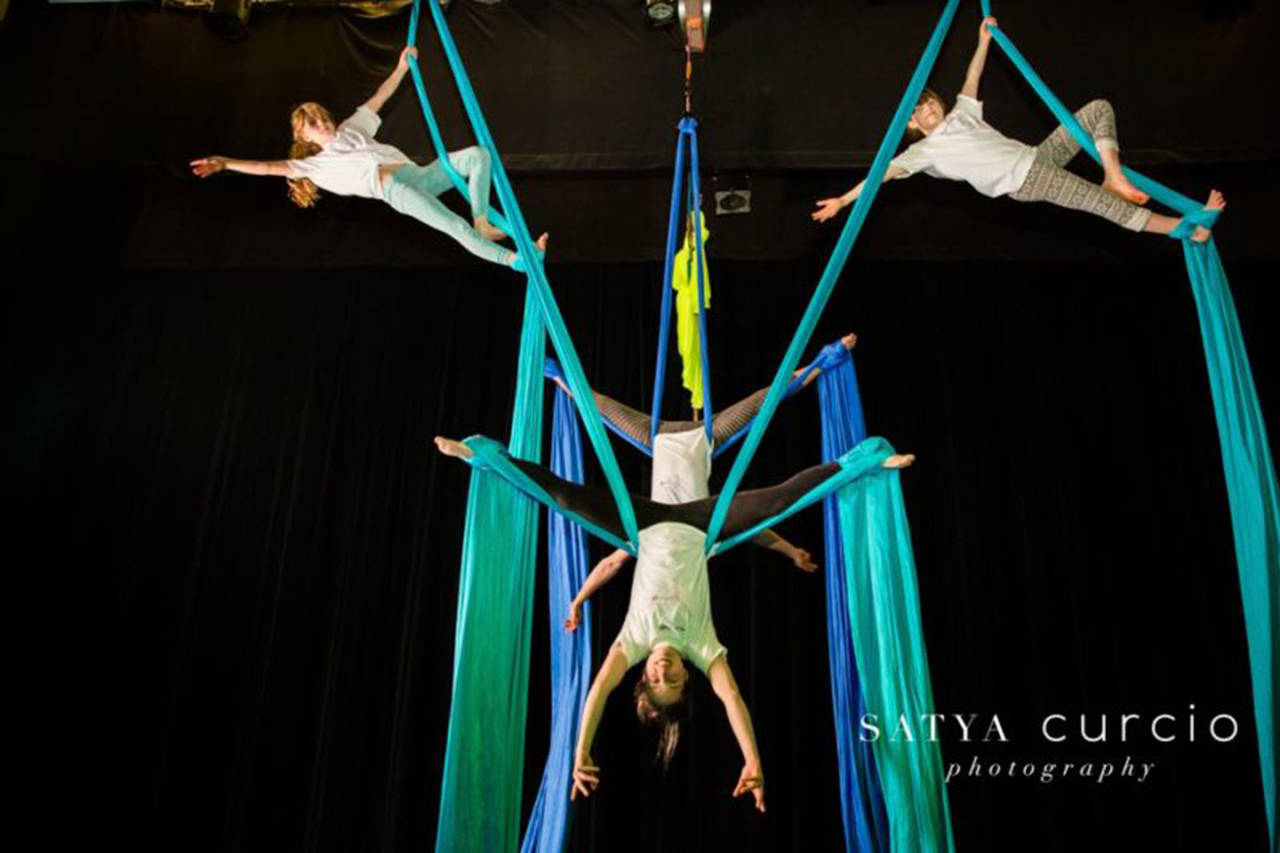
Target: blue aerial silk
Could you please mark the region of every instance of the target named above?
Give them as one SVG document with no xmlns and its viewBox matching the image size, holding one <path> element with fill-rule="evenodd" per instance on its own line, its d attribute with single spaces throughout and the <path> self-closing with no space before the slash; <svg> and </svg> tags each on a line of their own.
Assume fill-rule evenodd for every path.
<svg viewBox="0 0 1280 853">
<path fill-rule="evenodd" d="M 837 498 L 832 496 L 823 501 L 826 557 L 827 620 L 831 687 L 846 851 L 877 853 L 889 850 L 888 821 L 871 744 L 858 738 L 859 722 L 868 711 L 861 687 L 851 633 L 843 542 L 840 530 Z M 865 438 L 866 430 L 853 360 L 840 341 L 824 350 L 837 360 L 825 366 L 817 381 L 822 425 L 822 458 L 825 463 L 837 459 Z"/>
<path fill-rule="evenodd" d="M 498 476 L 474 470 L 469 491 L 462 555 L 455 639 L 454 673 L 436 842 L 437 850 L 511 850 L 518 846 L 528 690 L 528 668 L 537 541 L 538 505 Z M 542 366 L 545 356 L 545 330 L 532 288 L 527 294 L 519 356 L 517 387 L 509 447 L 512 455 L 533 461 L 539 460 L 542 419 Z"/>
<path fill-rule="evenodd" d="M 563 367 L 565 377 L 610 490 L 615 500 L 628 541 L 634 544 L 638 539 L 634 510 L 610 443 L 606 434 L 575 348 L 547 279 L 541 255 L 536 249 L 498 150 L 490 132 L 462 61 L 438 3 L 427 2 L 428 7 L 454 80 L 477 142 L 491 153 L 493 187 L 498 196 L 505 223 L 502 227 L 515 241 L 528 283 L 544 319 L 546 331 Z M 421 0 L 414 0 L 407 43 L 415 44 Z M 429 125 L 434 125 L 424 87 L 418 90 Z M 415 84 L 421 79 L 419 72 L 415 77 Z"/>
<path fill-rule="evenodd" d="M 1213 225 L 1218 212 L 1203 210 L 1201 204 L 1137 172 L 1125 168 L 1128 179 L 1159 202 L 1181 213 L 1184 219 L 1170 236 L 1181 240 L 1187 269 L 1198 311 L 1220 441 L 1231 514 L 1248 643 L 1264 802 L 1272 853 L 1280 853 L 1280 828 L 1277 824 L 1277 776 L 1280 771 L 1276 707 L 1280 684 L 1277 660 L 1280 655 L 1280 503 L 1280 496 L 1265 426 L 1227 277 L 1213 240 L 1198 244 L 1189 239 L 1197 224 Z M 993 27 L 991 35 L 1059 121 L 1095 160 L 1101 160 L 1091 137 L 1033 69 L 1000 27 Z M 981 0 L 983 15 L 991 15 L 990 0 Z"/>
<path fill-rule="evenodd" d="M 881 734 L 872 744 L 889 824 L 889 850 L 895 853 L 950 853 L 954 848 L 939 744 L 923 736 L 911 741 L 892 735 L 900 718 L 915 727 L 923 715 L 935 713 L 920 615 L 913 551 L 897 470 L 883 470 L 854 480 L 837 494 L 849 622 L 867 709 L 878 717 Z M 881 439 L 867 439 L 840 459 L 850 469 L 864 462 L 878 464 L 892 449 Z"/>
<path fill-rule="evenodd" d="M 688 154 L 688 207 L 692 220 L 694 211 L 701 212 L 701 195 L 697 138 L 697 121 L 692 115 L 685 115 L 678 124 L 677 145 L 667 235 L 661 313 L 651 415 L 650 445 L 654 444 L 661 419 L 661 409 L 669 341 L 673 293 L 673 280 L 686 167 L 686 150 Z M 712 440 L 712 409 L 710 389 L 709 345 L 706 324 L 706 274 L 703 264 L 705 257 L 701 227 L 694 227 L 695 241 L 694 252 L 697 280 L 698 325 L 702 374 L 704 423 L 708 441 Z"/>
<path fill-rule="evenodd" d="M 569 791 L 577 732 L 591 677 L 591 604 L 584 604 L 580 626 L 571 634 L 560 627 L 566 603 L 571 601 L 588 576 L 589 568 L 586 536 L 580 527 L 559 514 L 548 513 L 548 593 L 550 624 L 552 728 L 547 758 L 538 794 L 526 830 L 521 853 L 557 853 L 564 848 L 569 824 Z M 572 401 L 563 390 L 556 390 L 553 414 L 551 470 L 570 482 L 584 483 L 582 443 Z"/>
<path fill-rule="evenodd" d="M 960 0 L 948 0 L 902 97 L 870 167 L 864 186 L 843 229 L 825 269 L 760 409 L 749 430 L 717 501 L 707 533 L 707 546 L 709 550 L 715 547 L 731 501 L 774 413 L 781 402 L 803 351 L 836 284 L 882 182 L 937 57 Z"/>
</svg>

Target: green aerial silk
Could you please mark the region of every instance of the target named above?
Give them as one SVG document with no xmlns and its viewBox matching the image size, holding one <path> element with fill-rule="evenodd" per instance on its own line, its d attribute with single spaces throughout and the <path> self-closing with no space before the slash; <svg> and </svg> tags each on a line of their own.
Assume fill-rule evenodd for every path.
<svg viewBox="0 0 1280 853">
<path fill-rule="evenodd" d="M 837 494 L 852 640 L 867 713 L 877 715 L 881 735 L 872 745 L 889 823 L 890 849 L 896 853 L 931 853 L 954 850 L 939 743 L 920 736 L 922 715 L 935 713 L 919 608 L 915 565 L 898 470 L 888 470 L 856 479 Z M 881 438 L 860 443 L 853 452 L 868 466 L 878 465 L 893 451 Z M 917 738 L 913 741 L 890 738 L 900 719 L 904 719 Z M 847 457 L 841 463 L 852 469 L 855 463 Z"/>
<path fill-rule="evenodd" d="M 510 851 L 519 849 L 530 643 L 538 532 L 538 505 L 496 474 L 473 468 L 464 534 L 455 641 L 454 676 L 436 845 L 438 851 Z M 542 314 L 531 286 L 527 291 L 518 367 L 517 390 L 509 446 L 512 456 L 539 462 L 541 444 L 545 331 Z"/>
<path fill-rule="evenodd" d="M 705 244 L 710 235 L 702 212 L 698 210 L 691 213 L 683 245 L 675 255 L 672 287 L 676 294 L 677 332 L 677 345 L 682 361 L 682 384 L 690 393 L 691 407 L 696 410 L 704 409 L 701 340 L 698 318 L 700 307 L 698 303 L 698 266 L 702 271 L 704 296 L 704 308 L 711 308 L 711 292 L 705 254 Z M 692 223 L 695 217 L 701 228 L 701 241 L 695 240 Z M 700 242 L 700 246 L 695 258 L 695 244 Z"/>
</svg>

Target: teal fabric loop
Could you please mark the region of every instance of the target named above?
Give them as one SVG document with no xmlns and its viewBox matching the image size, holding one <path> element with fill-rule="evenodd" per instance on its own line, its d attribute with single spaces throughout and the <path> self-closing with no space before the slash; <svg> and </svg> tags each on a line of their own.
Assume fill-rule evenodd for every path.
<svg viewBox="0 0 1280 853">
<path fill-rule="evenodd" d="M 1191 238 L 1194 234 L 1197 227 L 1201 226 L 1212 229 L 1219 216 L 1221 210 L 1202 209 L 1184 215 L 1175 227 L 1167 236 L 1173 239 L 1181 240 Z"/>
</svg>

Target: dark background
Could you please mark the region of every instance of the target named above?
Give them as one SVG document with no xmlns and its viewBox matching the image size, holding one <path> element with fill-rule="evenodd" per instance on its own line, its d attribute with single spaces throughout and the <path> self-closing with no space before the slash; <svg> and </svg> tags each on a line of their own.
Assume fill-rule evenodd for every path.
<svg viewBox="0 0 1280 853">
<path fill-rule="evenodd" d="M 52 663 L 38 670 L 41 763 L 30 787 L 56 814 L 45 833 L 166 850 L 418 850 L 433 843 L 447 715 L 466 470 L 428 452 L 430 435 L 504 434 L 512 395 L 522 282 L 375 203 L 332 197 L 306 213 L 289 207 L 277 181 L 186 178 L 184 161 L 204 153 L 282 157 L 288 106 L 309 97 L 349 110 L 390 70 L 406 16 L 368 22 L 337 12 L 256 10 L 248 42 L 221 43 L 196 16 L 143 6 L 57 7 L 25 3 L 0 28 L 4 243 L 9 264 L 2 453 L 16 502 L 14 574 L 38 579 L 36 644 Z M 1230 523 L 1195 312 L 1176 245 L 1045 206 L 986 200 L 961 185 L 919 180 L 886 187 L 813 342 L 859 332 L 857 359 L 870 429 L 921 457 L 905 478 L 936 701 L 946 713 L 1000 714 L 1010 744 L 969 745 L 944 728 L 943 760 L 1156 761 L 1149 781 L 958 779 L 948 789 L 959 850 L 1265 849 L 1265 825 Z M 554 232 L 549 274 L 592 382 L 620 399 L 640 402 L 650 381 L 680 58 L 669 35 L 643 27 L 637 2 L 516 2 L 488 11 L 459 0 L 449 18 L 531 222 Z M 754 213 L 712 219 L 714 393 L 724 403 L 770 378 L 838 232 L 806 220 L 813 200 L 846 189 L 869 158 L 939 7 L 915 2 L 718 3 L 696 85 L 708 185 L 751 185 Z M 1218 233 L 1266 414 L 1279 410 L 1275 279 L 1280 263 L 1268 200 L 1279 186 L 1275 138 L 1274 6 L 1270 2 L 1066 4 L 1003 3 L 1000 20 L 1069 104 L 1105 94 L 1116 106 L 1128 161 L 1194 196 L 1219 186 L 1231 201 Z M 768 781 L 766 817 L 728 798 L 741 762 L 715 699 L 698 680 L 690 732 L 669 774 L 659 773 L 620 689 L 597 740 L 604 785 L 574 816 L 572 849 L 834 849 L 840 845 L 821 582 L 768 555 L 743 548 L 712 564 L 713 608 L 755 721 Z M 818 457 L 817 406 L 811 394 L 785 406 L 747 480 L 770 483 Z M 1010 134 L 1036 142 L 1051 126 L 1003 58 L 993 57 L 983 86 L 990 118 Z M 547 734 L 546 592 L 538 590 L 529 713 L 526 805 L 536 790 Z M 1047 712 L 1110 718 L 1107 745 L 1042 744 L 1037 725 Z M 945 93 L 957 87 L 977 23 L 975 4 L 962 11 L 934 80 Z M 384 139 L 423 152 L 426 138 L 408 87 L 387 107 Z M 1120 713 L 1179 715 L 1179 742 L 1117 741 Z M 598 596 L 597 660 L 626 610 L 625 582 Z M 469 143 L 453 93 L 439 85 L 438 109 L 451 145 Z M 821 522 L 806 513 L 782 532 L 818 553 Z M 1234 714 L 1241 735 L 1229 745 L 1205 740 L 1209 717 Z M 622 446 L 623 470 L 639 489 L 648 469 Z M 442 80 L 434 37 L 423 36 L 428 79 Z"/>
</svg>

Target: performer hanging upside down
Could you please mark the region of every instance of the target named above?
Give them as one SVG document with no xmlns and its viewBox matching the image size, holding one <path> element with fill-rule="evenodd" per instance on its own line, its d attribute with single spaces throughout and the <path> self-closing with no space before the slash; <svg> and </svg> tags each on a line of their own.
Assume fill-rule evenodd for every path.
<svg viewBox="0 0 1280 853">
<path fill-rule="evenodd" d="M 655 444 L 650 444 L 651 416 L 593 390 L 592 395 L 600 415 L 617 430 L 645 447 L 651 447 L 653 461 L 650 499 L 664 503 L 681 503 L 708 497 L 713 445 L 707 442 L 705 424 L 695 421 L 660 421 Z M 760 410 L 769 389 L 762 388 L 746 398 L 715 413 L 712 419 L 712 443 L 718 445 L 745 429 Z M 618 549 L 600 562 L 570 606 L 566 627 L 571 630 L 577 627 L 581 605 L 631 557 L 626 550 Z M 772 530 L 765 530 L 751 540 L 757 545 L 781 553 L 802 570 L 812 572 L 818 568 L 808 551 L 792 544 Z M 807 386 L 822 372 L 822 366 L 846 357 L 856 344 L 857 335 L 850 333 L 824 349 L 815 368 L 795 371 L 799 382 L 791 393 Z M 637 685 L 637 711 L 643 721 L 652 724 L 665 724 L 665 717 L 654 712 L 643 687 L 643 677 Z M 552 369 L 551 377 L 567 394 L 571 392 L 554 362 L 548 362 Z M 593 584 L 597 576 L 604 578 Z"/>
<path fill-rule="evenodd" d="M 475 146 L 449 153 L 449 162 L 467 182 L 472 225 L 450 210 L 437 198 L 453 186 L 439 159 L 426 166 L 419 166 L 396 147 L 374 140 L 381 121 L 378 112 L 398 87 L 408 69 L 408 56 L 417 54 L 416 47 L 404 48 L 396 68 L 375 93 L 336 128 L 330 111 L 313 101 L 298 105 L 290 115 L 294 140 L 289 159 L 272 161 L 239 160 L 220 156 L 199 157 L 190 164 L 196 176 L 205 177 L 227 170 L 248 174 L 286 177 L 291 200 L 302 209 L 312 207 L 320 195 L 317 186 L 338 195 L 351 195 L 383 200 L 394 209 L 454 238 L 468 251 L 485 260 L 524 271 L 525 267 L 516 254 L 494 242 L 508 236 L 488 221 L 491 154 L 486 148 Z M 549 235 L 543 233 L 535 243 L 540 252 L 545 252 Z"/>
<path fill-rule="evenodd" d="M 573 797 L 589 794 L 599 784 L 599 770 L 589 753 L 609 693 L 616 688 L 632 665 L 645 660 L 644 673 L 635 690 L 638 713 L 645 722 L 661 720 L 664 726 L 660 757 L 669 762 L 679 736 L 678 712 L 686 702 L 688 675 L 685 658 L 706 674 L 723 705 L 745 762 L 733 795 L 753 794 L 757 809 L 764 811 L 763 775 L 750 716 L 727 662 L 725 648 L 718 640 L 710 612 L 705 533 L 716 503 L 715 496 L 673 503 L 631 496 L 640 534 L 629 608 L 623 626 L 599 670 L 586 699 L 575 756 Z M 441 452 L 483 467 L 499 459 L 516 467 L 562 509 L 619 538 L 626 538 L 614 499 L 608 489 L 569 483 L 539 465 L 508 457 L 499 443 L 477 436 L 464 443 L 439 437 L 434 441 Z M 744 532 L 788 509 L 801 498 L 841 473 L 851 455 L 843 460 L 809 468 L 776 487 L 739 492 L 731 501 L 722 532 L 725 537 Z M 593 570 L 578 597 L 583 600 L 613 577 L 619 567 L 610 556 Z M 902 468 L 915 461 L 912 455 L 890 455 L 881 464 L 887 468 Z M 576 606 L 566 626 L 577 627 Z"/>
<path fill-rule="evenodd" d="M 980 25 L 979 40 L 955 107 L 949 111 L 939 94 L 926 88 L 909 121 L 907 135 L 916 141 L 891 161 L 883 180 L 906 178 L 918 172 L 945 179 L 963 180 L 985 195 L 993 197 L 1005 195 L 1019 201 L 1043 201 L 1101 216 L 1130 230 L 1169 235 L 1180 220 L 1144 209 L 1149 197 L 1131 184 L 1121 168 L 1114 111 L 1106 100 L 1094 100 L 1075 113 L 1076 120 L 1089 132 L 1100 154 L 1105 175 L 1100 186 L 1065 170 L 1065 166 L 1081 149 L 1065 126 L 1060 126 L 1035 148 L 1002 135 L 983 120 L 983 104 L 976 98 L 992 35 L 987 26 L 996 27 L 996 19 L 988 16 Z M 840 197 L 819 200 L 811 219 L 825 222 L 856 200 L 864 187 L 865 180 Z M 1212 189 L 1205 210 L 1221 210 L 1226 206 L 1222 193 Z M 1208 240 L 1211 230 L 1200 225 L 1190 238 L 1197 242 Z"/>
</svg>

